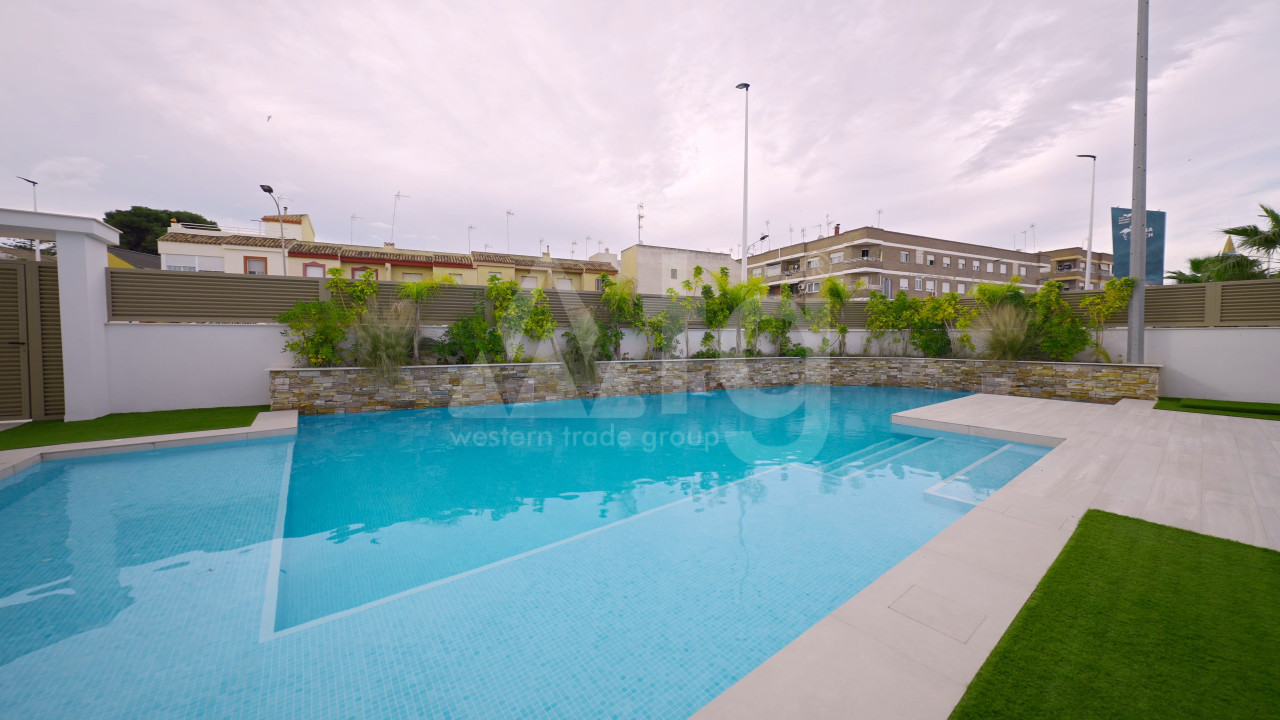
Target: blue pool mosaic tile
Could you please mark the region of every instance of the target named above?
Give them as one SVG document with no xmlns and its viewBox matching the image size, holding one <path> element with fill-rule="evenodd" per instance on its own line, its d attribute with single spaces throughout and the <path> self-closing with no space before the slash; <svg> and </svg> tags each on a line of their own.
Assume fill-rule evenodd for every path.
<svg viewBox="0 0 1280 720">
<path fill-rule="evenodd" d="M 451 718 L 685 718 L 962 515 L 968 503 L 935 501 L 941 486 L 984 498 L 1044 454 L 1048 449 L 890 426 L 890 413 L 958 396 L 931 390 L 803 387 L 577 404 L 547 403 L 458 415 L 443 409 L 304 419 L 296 436 L 43 463 L 0 487 L 0 705 L 6 718 L 94 717 Z M 514 434 L 548 431 L 579 441 L 512 445 Z M 615 446 L 583 445 L 582 438 L 613 428 Z M 635 432 L 640 447 L 617 447 L 616 432 Z M 718 434 L 718 445 L 688 442 L 696 430 Z"/>
</svg>

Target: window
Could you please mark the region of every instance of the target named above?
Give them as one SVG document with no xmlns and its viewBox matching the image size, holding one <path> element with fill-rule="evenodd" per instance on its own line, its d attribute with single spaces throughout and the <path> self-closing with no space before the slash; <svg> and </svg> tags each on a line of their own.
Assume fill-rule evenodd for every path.
<svg viewBox="0 0 1280 720">
<path fill-rule="evenodd" d="M 1111 268 L 1110 264 L 1108 263 L 1101 263 L 1100 267 L 1101 267 L 1102 271 L 1106 272 L 1110 272 Z"/>
<path fill-rule="evenodd" d="M 910 263 L 910 255 L 909 251 L 900 251 L 900 261 L 903 263 Z"/>
<path fill-rule="evenodd" d="M 601 291 L 604 289 L 603 285 L 604 281 L 600 278 L 596 278 L 595 283 L 595 291 Z"/>
<path fill-rule="evenodd" d="M 1073 268 L 1073 263 L 1069 262 L 1059 262 L 1057 265 L 1057 270 L 1060 272 L 1071 271 Z"/>
<path fill-rule="evenodd" d="M 942 292 L 945 294 L 951 292 L 951 283 L 943 281 L 942 284 Z"/>
<path fill-rule="evenodd" d="M 521 289 L 535 289 L 539 287 L 537 276 L 527 275 L 521 278 Z"/>
<path fill-rule="evenodd" d="M 958 258 L 957 263 L 957 267 L 961 270 L 965 269 L 966 265 L 966 260 L 963 258 Z"/>
<path fill-rule="evenodd" d="M 766 265 L 765 270 L 765 275 L 769 277 L 775 277 L 781 274 L 781 264 L 774 264 L 772 265 Z"/>
<path fill-rule="evenodd" d="M 556 290 L 573 290 L 572 280 L 567 277 L 556 279 Z"/>
<path fill-rule="evenodd" d="M 935 266 L 935 255 L 926 255 L 926 264 L 929 266 Z"/>
<path fill-rule="evenodd" d="M 357 279 L 366 272 L 371 272 L 374 280 L 378 280 L 378 269 L 365 266 L 351 268 L 351 279 Z"/>
<path fill-rule="evenodd" d="M 900 282 L 899 285 L 900 289 L 905 290 L 909 288 L 908 279 L 906 278 L 900 278 Z"/>
<path fill-rule="evenodd" d="M 762 269 L 758 267 L 751 270 L 751 275 L 754 277 L 762 277 Z"/>
<path fill-rule="evenodd" d="M 919 277 L 915 277 L 915 290 L 919 291 L 923 289 L 923 280 Z"/>
<path fill-rule="evenodd" d="M 951 267 L 951 257 L 947 256 L 942 257 L 943 267 L 947 268 Z"/>
<path fill-rule="evenodd" d="M 999 270 L 1000 274 L 1008 274 L 1008 265 L 1002 262 L 999 266 Z"/>
<path fill-rule="evenodd" d="M 816 282 L 809 282 L 806 289 L 810 293 L 817 293 L 819 290 L 820 283 Z"/>
<path fill-rule="evenodd" d="M 490 279 L 491 278 L 496 278 L 500 280 L 503 278 L 501 272 L 495 271 L 490 271 L 488 275 Z"/>
<path fill-rule="evenodd" d="M 461 285 L 463 280 L 463 275 L 460 273 L 449 273 L 450 277 L 453 279 L 455 283 Z"/>
<path fill-rule="evenodd" d="M 402 273 L 402 282 L 418 282 L 422 280 L 422 273 Z"/>
<path fill-rule="evenodd" d="M 957 283 L 957 292 L 961 294 L 966 294 L 966 283 Z"/>
<path fill-rule="evenodd" d="M 820 258 L 809 258 L 806 264 L 808 269 L 820 268 L 821 262 Z"/>
<path fill-rule="evenodd" d="M 264 257 L 244 257 L 244 273 L 248 275 L 267 275 L 267 259 Z"/>
<path fill-rule="evenodd" d="M 326 267 L 323 263 L 315 262 L 308 262 L 303 264 L 303 276 L 305 277 L 322 278 L 326 276 Z"/>
<path fill-rule="evenodd" d="M 986 272 L 990 273 L 994 272 L 994 263 L 990 262 L 986 262 Z"/>
<path fill-rule="evenodd" d="M 1024 279 L 1028 276 L 1027 271 L 1027 266 L 1019 266 L 1019 275 Z"/>
<path fill-rule="evenodd" d="M 860 255 L 861 257 L 865 259 L 870 257 L 869 253 L 869 249 L 862 249 Z"/>
<path fill-rule="evenodd" d="M 935 281 L 931 280 L 925 281 L 925 290 L 931 293 L 935 291 Z"/>
<path fill-rule="evenodd" d="M 670 268 L 670 279 L 678 279 L 678 272 L 676 268 L 672 268 L 671 270 Z"/>
<path fill-rule="evenodd" d="M 886 296 L 890 296 L 892 293 L 892 281 L 888 278 L 884 278 L 881 283 L 882 287 L 882 293 Z"/>
<path fill-rule="evenodd" d="M 162 254 L 162 267 L 167 270 L 193 272 L 223 272 L 223 259 L 220 257 L 171 254 Z"/>
<path fill-rule="evenodd" d="M 844 254 L 843 252 L 835 252 L 830 255 L 830 263 L 835 264 L 843 262 Z"/>
</svg>

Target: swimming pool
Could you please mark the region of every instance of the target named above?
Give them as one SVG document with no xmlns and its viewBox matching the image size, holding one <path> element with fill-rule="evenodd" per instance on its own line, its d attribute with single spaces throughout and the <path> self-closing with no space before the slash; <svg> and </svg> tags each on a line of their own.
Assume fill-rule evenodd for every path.
<svg viewBox="0 0 1280 720">
<path fill-rule="evenodd" d="M 687 717 L 1047 452 L 1048 448 L 890 426 L 890 413 L 957 397 L 958 393 L 917 389 L 800 387 L 302 418 L 297 436 L 50 462 L 31 468 L 0 487 L 0 700 L 10 717 L 185 715 L 253 717 Z"/>
</svg>

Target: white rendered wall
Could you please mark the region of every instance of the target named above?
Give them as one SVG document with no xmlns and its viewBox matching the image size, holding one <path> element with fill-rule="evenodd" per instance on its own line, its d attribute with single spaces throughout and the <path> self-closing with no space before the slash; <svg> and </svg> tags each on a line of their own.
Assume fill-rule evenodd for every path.
<svg viewBox="0 0 1280 720">
<path fill-rule="evenodd" d="M 106 323 L 107 371 L 111 413 L 268 404 L 269 400 L 267 368 L 293 367 L 292 357 L 283 351 L 284 340 L 277 325 L 230 325 L 143 323 Z"/>
<path fill-rule="evenodd" d="M 1160 376 L 1160 395 L 1165 396 L 1237 401 L 1280 403 L 1280 381 L 1276 378 L 1280 365 L 1280 327 L 1253 328 L 1147 328 L 1145 343 L 1145 362 L 1163 365 Z M 1114 360 L 1120 361 L 1126 351 L 1126 329 L 1106 330 L 1103 343 Z"/>
</svg>

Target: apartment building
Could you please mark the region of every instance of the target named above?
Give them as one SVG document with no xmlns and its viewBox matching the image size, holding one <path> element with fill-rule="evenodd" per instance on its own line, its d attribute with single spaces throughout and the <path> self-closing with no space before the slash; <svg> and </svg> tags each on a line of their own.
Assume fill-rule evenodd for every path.
<svg viewBox="0 0 1280 720">
<path fill-rule="evenodd" d="M 1094 251 L 1092 255 L 1092 270 L 1087 288 L 1085 282 L 1085 273 L 1087 253 L 1084 248 L 1071 247 L 1048 251 L 1041 253 L 1049 269 L 1046 279 L 1061 282 L 1067 290 L 1099 289 L 1105 282 L 1113 277 L 1113 254 Z"/>
<path fill-rule="evenodd" d="M 669 288 L 683 293 L 682 283 L 692 278 L 695 267 L 702 267 L 707 279 L 724 267 L 729 269 L 731 278 L 736 282 L 740 278 L 741 264 L 727 253 L 638 244 L 621 251 L 621 274 L 635 279 L 637 291 L 644 294 L 664 294 Z"/>
<path fill-rule="evenodd" d="M 157 240 L 163 269 L 178 271 L 205 271 L 255 275 L 284 275 L 323 278 L 331 268 L 341 268 L 344 276 L 354 278 L 371 271 L 376 279 L 407 282 L 448 275 L 461 285 L 485 285 L 490 277 L 516 281 L 524 288 L 599 290 L 601 274 L 617 275 L 618 269 L 609 262 L 556 258 L 547 253 L 537 256 L 487 252 L 455 253 L 398 248 L 389 242 L 380 247 L 318 242 L 307 215 L 289 215 L 264 217 L 264 230 L 258 231 L 175 223 L 167 234 Z M 283 225 L 285 238 L 279 237 Z"/>
<path fill-rule="evenodd" d="M 816 293 L 826 276 L 840 277 L 850 288 L 860 279 L 870 288 L 889 295 L 902 291 L 918 297 L 956 292 L 966 294 L 979 282 L 1006 282 L 1015 277 L 1027 288 L 1038 287 L 1051 269 L 1039 254 L 888 231 L 880 228 L 864 227 L 842 233 L 838 231 L 829 237 L 788 246 L 751 256 L 747 265 L 752 276 L 762 277 L 773 293 L 788 285 L 795 295 Z"/>
</svg>

